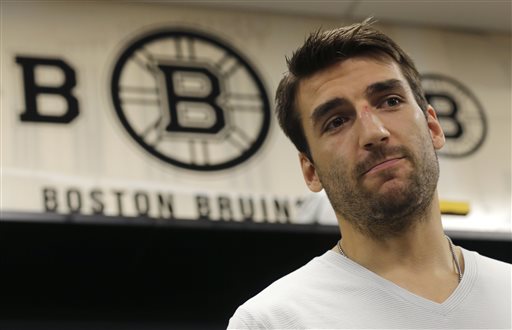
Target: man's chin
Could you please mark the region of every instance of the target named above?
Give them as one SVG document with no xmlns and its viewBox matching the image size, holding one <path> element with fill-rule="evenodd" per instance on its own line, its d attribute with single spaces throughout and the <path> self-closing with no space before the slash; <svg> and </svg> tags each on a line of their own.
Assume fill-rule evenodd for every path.
<svg viewBox="0 0 512 330">
<path fill-rule="evenodd" d="M 374 212 L 379 213 L 383 213 L 389 216 L 394 214 L 399 215 L 403 215 L 405 210 L 406 211 L 411 208 L 417 196 L 414 192 L 412 192 L 409 186 L 399 180 L 391 180 L 382 184 L 377 191 L 373 191 L 370 195 L 370 202 L 374 207 Z"/>
<path fill-rule="evenodd" d="M 368 182 L 365 188 L 366 192 L 371 192 L 371 194 L 383 196 L 388 196 L 390 195 L 406 193 L 409 187 L 408 187 L 410 183 L 403 179 L 395 176 L 391 176 L 393 177 L 378 178 L 373 182 Z"/>
<path fill-rule="evenodd" d="M 421 201 L 416 194 L 410 191 L 398 190 L 396 191 L 390 191 L 385 194 L 381 194 L 375 198 L 372 204 L 373 214 L 378 215 L 377 218 L 389 218 L 387 219 L 406 217 L 418 211 L 418 208 Z"/>
</svg>

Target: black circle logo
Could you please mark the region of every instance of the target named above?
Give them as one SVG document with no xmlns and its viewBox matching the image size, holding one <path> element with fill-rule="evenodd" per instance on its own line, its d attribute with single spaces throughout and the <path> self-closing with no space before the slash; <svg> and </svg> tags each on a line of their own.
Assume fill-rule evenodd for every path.
<svg viewBox="0 0 512 330">
<path fill-rule="evenodd" d="M 249 159 L 262 145 L 269 130 L 271 114 L 268 97 L 261 80 L 249 62 L 234 48 L 214 37 L 201 32 L 179 29 L 164 29 L 147 34 L 132 42 L 120 56 L 112 73 L 111 90 L 114 108 L 122 124 L 133 139 L 149 153 L 170 164 L 183 168 L 201 171 L 221 170 L 235 166 Z"/>
<path fill-rule="evenodd" d="M 440 155 L 452 157 L 464 157 L 470 155 L 480 148 L 486 138 L 487 130 L 487 122 L 483 108 L 480 103 L 467 87 L 454 79 L 440 74 L 424 74 L 421 78 L 427 101 L 430 104 L 436 109 L 437 115 L 446 137 L 446 144 L 439 152 Z"/>
</svg>

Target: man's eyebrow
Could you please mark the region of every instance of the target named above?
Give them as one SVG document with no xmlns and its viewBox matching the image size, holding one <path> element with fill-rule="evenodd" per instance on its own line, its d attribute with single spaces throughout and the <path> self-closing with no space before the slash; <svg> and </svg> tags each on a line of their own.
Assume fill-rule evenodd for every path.
<svg viewBox="0 0 512 330">
<path fill-rule="evenodd" d="M 338 107 L 345 106 L 343 105 L 349 104 L 349 101 L 344 98 L 340 98 L 336 97 L 326 102 L 321 104 L 314 109 L 310 117 L 311 121 L 312 119 L 313 126 L 316 126 L 321 120 L 321 119 L 334 109 Z"/>
<path fill-rule="evenodd" d="M 390 79 L 383 81 L 377 82 L 368 86 L 365 91 L 365 96 L 369 97 L 373 95 L 387 91 L 396 89 L 400 89 L 405 90 L 404 84 L 403 84 L 401 80 L 395 79 Z"/>
</svg>

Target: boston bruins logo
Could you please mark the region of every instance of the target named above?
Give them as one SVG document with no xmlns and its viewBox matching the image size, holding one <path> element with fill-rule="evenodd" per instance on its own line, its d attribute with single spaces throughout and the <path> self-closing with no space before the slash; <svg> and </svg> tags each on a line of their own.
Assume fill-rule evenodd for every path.
<svg viewBox="0 0 512 330">
<path fill-rule="evenodd" d="M 145 35 L 132 42 L 119 56 L 112 75 L 111 90 L 114 108 L 121 123 L 133 139 L 150 154 L 172 165 L 193 170 L 206 171 L 226 169 L 235 166 L 248 159 L 261 147 L 268 133 L 271 117 L 268 97 L 260 78 L 248 61 L 237 51 L 226 43 L 210 35 L 201 32 L 179 29 L 158 30 Z"/>
<path fill-rule="evenodd" d="M 426 74 L 422 76 L 422 83 L 428 103 L 436 109 L 437 115 L 446 137 L 446 145 L 438 152 L 440 155 L 454 157 L 465 157 L 475 152 L 483 143 L 485 139 L 487 130 L 487 122 L 483 108 L 480 103 L 467 87 L 452 78 L 437 74 Z"/>
</svg>

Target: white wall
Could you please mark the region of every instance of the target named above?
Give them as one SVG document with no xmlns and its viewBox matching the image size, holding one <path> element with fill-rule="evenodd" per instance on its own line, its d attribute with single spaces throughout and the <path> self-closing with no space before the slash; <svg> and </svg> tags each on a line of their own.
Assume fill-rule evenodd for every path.
<svg viewBox="0 0 512 330">
<path fill-rule="evenodd" d="M 236 204 L 239 196 L 252 197 L 258 204 L 264 198 L 270 206 L 274 198 L 288 199 L 292 206 L 296 198 L 307 192 L 298 164 L 296 151 L 280 130 L 274 117 L 267 140 L 257 154 L 242 165 L 226 170 L 208 173 L 200 173 L 174 167 L 153 157 L 136 144 L 124 130 L 114 112 L 109 89 L 110 77 L 115 61 L 128 42 L 142 33 L 164 27 L 188 27 L 204 31 L 226 41 L 245 55 L 259 72 L 271 100 L 281 76 L 286 70 L 284 58 L 300 45 L 308 33 L 319 28 L 327 29 L 347 22 L 291 16 L 154 4 L 84 2 L 74 3 L 2 2 L 1 51 L 1 146 L 2 178 L 1 211 L 44 212 L 43 187 L 55 187 L 59 192 L 59 212 L 66 213 L 65 191 L 75 188 L 83 193 L 83 213 L 92 214 L 90 199 L 85 196 L 93 189 L 103 190 L 106 207 L 104 213 L 116 215 L 116 197 L 112 190 L 124 190 L 124 215 L 134 215 L 133 196 L 138 189 L 152 194 L 163 193 L 174 194 L 176 216 L 193 218 L 197 215 L 193 197 L 198 193 L 205 193 L 214 198 L 220 194 L 233 197 L 232 204 Z M 466 217 L 444 217 L 447 229 L 510 232 L 511 136 L 511 70 L 510 35 L 464 33 L 442 30 L 385 25 L 380 27 L 410 53 L 422 73 L 441 73 L 456 79 L 469 88 L 483 106 L 488 120 L 488 136 L 482 147 L 474 154 L 461 159 L 441 158 L 440 196 L 444 199 L 470 202 L 472 212 Z M 80 115 L 68 125 L 21 122 L 19 116 L 25 108 L 21 67 L 15 63 L 15 56 L 58 57 L 70 64 L 76 72 L 77 84 L 73 91 L 80 104 Z M 40 72 L 41 83 L 59 83 L 59 72 Z M 46 99 L 41 106 L 48 109 L 63 107 L 62 100 Z M 219 218 L 219 211 L 212 207 L 212 218 Z M 261 213 L 256 218 L 265 218 Z"/>
</svg>

